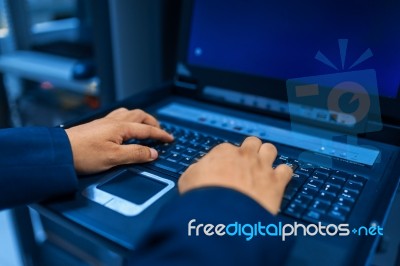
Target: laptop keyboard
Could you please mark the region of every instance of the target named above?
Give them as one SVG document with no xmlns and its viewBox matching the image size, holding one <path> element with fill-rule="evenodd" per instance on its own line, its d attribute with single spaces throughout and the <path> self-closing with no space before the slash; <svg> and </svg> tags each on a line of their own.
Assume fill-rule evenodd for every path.
<svg viewBox="0 0 400 266">
<path fill-rule="evenodd" d="M 314 223 L 319 222 L 326 223 L 342 223 L 346 221 L 366 181 L 364 177 L 332 169 L 320 167 L 309 163 L 299 161 L 294 158 L 290 158 L 279 154 L 273 165 L 273 167 L 283 163 L 288 165 L 292 168 L 294 173 L 291 180 L 286 188 L 280 210 L 282 214 L 301 220 Z M 159 158 L 155 161 L 151 163 L 143 164 L 143 166 L 149 168 L 171 174 L 178 177 L 183 173 L 190 164 L 200 159 L 215 146 L 221 143 L 230 141 L 225 139 L 201 133 L 178 126 L 167 123 L 161 123 L 162 128 L 174 135 L 175 139 L 174 143 L 162 143 L 151 140 L 131 140 L 126 143 L 139 144 L 150 146 L 159 151 Z M 242 143 L 231 143 L 238 146 Z"/>
</svg>

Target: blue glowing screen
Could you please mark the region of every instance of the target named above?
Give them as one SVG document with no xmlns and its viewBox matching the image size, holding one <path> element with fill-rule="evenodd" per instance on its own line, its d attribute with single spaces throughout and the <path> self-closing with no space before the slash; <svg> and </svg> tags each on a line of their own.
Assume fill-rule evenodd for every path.
<svg viewBox="0 0 400 266">
<path fill-rule="evenodd" d="M 398 19 L 400 15 L 400 1 L 380 1 L 308 0 L 300 1 L 232 0 L 226 1 L 200 0 L 194 2 L 189 45 L 188 62 L 192 65 L 284 80 L 303 77 L 375 68 L 380 96 L 395 97 L 400 84 L 400 24 Z"/>
</svg>

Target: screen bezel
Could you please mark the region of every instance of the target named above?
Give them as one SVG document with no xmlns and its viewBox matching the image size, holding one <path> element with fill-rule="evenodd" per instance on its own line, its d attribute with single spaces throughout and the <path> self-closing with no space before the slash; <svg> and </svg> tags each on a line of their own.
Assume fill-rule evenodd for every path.
<svg viewBox="0 0 400 266">
<path fill-rule="evenodd" d="M 181 26 L 179 40 L 178 58 L 177 62 L 183 64 L 188 69 L 191 74 L 190 78 L 196 81 L 196 97 L 202 97 L 202 92 L 205 86 L 212 86 L 224 88 L 253 95 L 266 97 L 287 102 L 286 80 L 250 75 L 236 72 L 232 72 L 209 68 L 192 65 L 188 64 L 188 50 L 194 0 L 182 1 Z M 400 106 L 400 89 L 396 98 L 380 97 L 379 98 L 382 121 L 384 124 L 397 125 L 400 121 L 400 108 L 395 108 Z M 290 116 L 283 116 L 288 119 Z M 247 105 L 245 109 L 250 109 Z M 271 113 L 271 111 L 266 111 L 266 113 Z M 267 90 L 265 88 L 274 88 Z M 255 111 L 260 112 L 260 110 Z"/>
</svg>

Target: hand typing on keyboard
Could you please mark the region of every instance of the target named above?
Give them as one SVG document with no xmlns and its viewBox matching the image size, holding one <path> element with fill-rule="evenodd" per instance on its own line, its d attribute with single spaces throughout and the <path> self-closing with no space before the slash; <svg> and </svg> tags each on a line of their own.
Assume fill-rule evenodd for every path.
<svg viewBox="0 0 400 266">
<path fill-rule="evenodd" d="M 75 169 L 80 174 L 89 174 L 106 170 L 114 166 L 125 164 L 149 162 L 154 160 L 159 156 L 156 150 L 145 146 L 136 144 L 122 145 L 124 141 L 131 139 L 153 139 L 165 142 L 169 142 L 173 141 L 173 137 L 165 131 L 161 129 L 157 120 L 152 116 L 139 109 L 129 111 L 123 107 L 112 112 L 103 118 L 91 122 L 67 129 L 66 132 L 70 141 L 72 150 Z"/>
<path fill-rule="evenodd" d="M 221 144 L 212 149 L 209 153 L 196 163 L 192 164 L 182 175 L 178 182 L 179 190 L 182 193 L 198 188 L 212 186 L 227 187 L 242 192 L 255 200 L 266 209 L 272 213 L 277 214 L 280 206 L 285 188 L 291 178 L 293 172 L 289 166 L 282 164 L 273 169 L 272 165 L 277 155 L 277 150 L 273 145 L 268 143 L 262 144 L 261 140 L 255 137 L 247 137 L 240 147 L 225 143 Z"/>
</svg>

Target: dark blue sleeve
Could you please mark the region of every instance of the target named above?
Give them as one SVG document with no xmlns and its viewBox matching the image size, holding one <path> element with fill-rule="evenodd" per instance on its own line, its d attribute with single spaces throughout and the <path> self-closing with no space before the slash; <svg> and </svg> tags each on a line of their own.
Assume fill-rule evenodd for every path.
<svg viewBox="0 0 400 266">
<path fill-rule="evenodd" d="M 191 224 L 195 226 L 202 224 L 211 224 L 215 226 L 219 224 L 229 225 L 236 222 L 242 226 L 246 224 L 253 225 L 259 222 L 263 225 L 278 224 L 278 219 L 269 213 L 252 199 L 236 191 L 223 188 L 205 188 L 192 191 L 172 201 L 160 213 L 144 242 L 133 255 L 128 264 L 133 265 L 283 265 L 292 244 L 291 240 L 283 241 L 277 236 L 260 235 L 253 231 L 254 236 L 247 241 L 244 235 L 228 236 L 230 235 L 219 236 L 215 234 L 211 236 L 205 236 L 202 226 L 199 231 L 199 236 L 196 236 L 196 229 L 191 229 L 191 236 L 188 236 L 189 232 L 188 224 L 193 219 L 197 220 Z M 248 234 L 251 230 L 247 225 L 245 230 Z M 231 227 L 230 233 L 234 233 L 234 227 Z"/>
<path fill-rule="evenodd" d="M 77 179 L 74 168 L 71 147 L 67 136 L 63 128 L 38 128 L 32 127 L 30 128 L 17 128 L 0 130 L 0 209 L 12 207 L 21 204 L 25 204 L 72 192 L 77 189 Z"/>
</svg>

